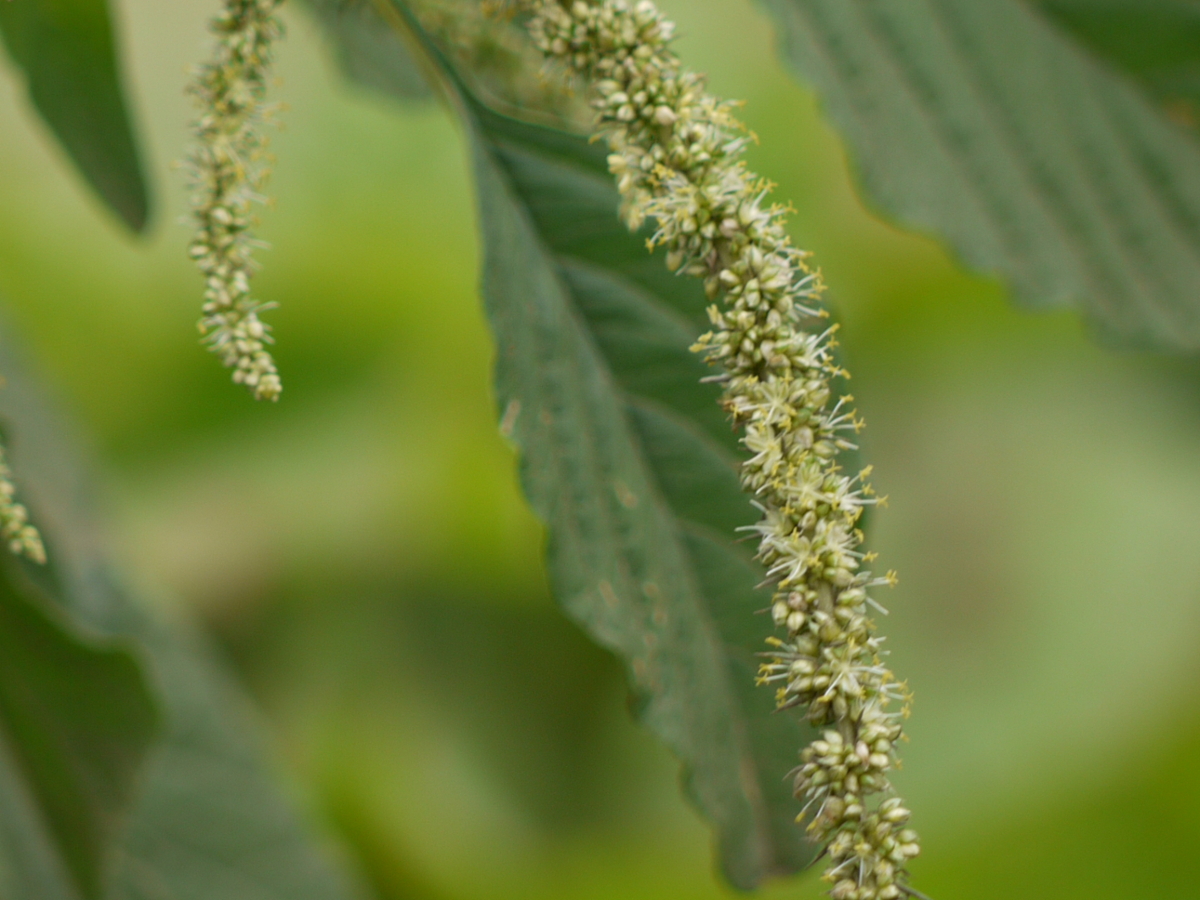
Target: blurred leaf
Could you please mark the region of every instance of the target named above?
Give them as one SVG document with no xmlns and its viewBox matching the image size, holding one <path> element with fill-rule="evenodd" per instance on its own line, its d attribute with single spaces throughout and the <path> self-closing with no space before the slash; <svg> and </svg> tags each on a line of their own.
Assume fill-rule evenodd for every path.
<svg viewBox="0 0 1200 900">
<path fill-rule="evenodd" d="M 1200 4 L 1194 0 L 1033 0 L 1056 22 L 1070 31 L 1096 54 L 1135 77 L 1161 99 L 1200 102 Z M 1194 111 L 1179 107 L 1177 118 L 1191 118 L 1190 124 L 1196 124 Z"/>
<path fill-rule="evenodd" d="M 169 729 L 161 752 L 148 769 L 146 787 L 124 844 L 124 860 L 114 884 L 114 898 L 195 898 L 199 900 L 346 900 L 360 895 L 347 876 L 331 865 L 327 853 L 302 824 L 280 786 L 277 772 L 268 760 L 259 726 L 242 694 L 202 638 L 182 622 L 168 624 L 127 612 L 120 614 L 131 634 L 144 644 L 159 678 L 166 703 Z M 92 571 L 96 593 L 103 591 L 103 571 Z M 110 588 L 114 604 L 130 603 Z"/>
<path fill-rule="evenodd" d="M 1077 304 L 1102 332 L 1125 341 L 1186 349 L 1200 347 L 1200 145 L 1151 100 L 1037 12 L 1014 0 L 765 0 L 784 37 L 784 57 L 815 90 L 851 148 L 867 197 L 904 226 L 930 231 L 946 239 L 969 266 L 1002 276 L 1021 303 L 1041 307 Z"/>
<path fill-rule="evenodd" d="M 141 786 L 119 845 L 105 897 L 118 900 L 343 900 L 360 896 L 345 874 L 331 866 L 322 848 L 305 829 L 282 790 L 263 744 L 261 731 L 245 699 L 210 648 L 188 622 L 144 607 L 117 586 L 96 543 L 85 505 L 90 493 L 80 466 L 63 434 L 65 429 L 21 372 L 8 341 L 0 342 L 0 369 L 8 381 L 0 396 L 0 413 L 20 438 L 21 484 L 36 507 L 58 570 L 25 569 L 69 615 L 91 630 L 135 643 L 143 653 L 164 708 L 165 733 L 144 769 Z M 20 829 L 7 815 L 4 759 L 0 758 L 0 837 Z M 53 900 L 74 895 L 47 889 L 27 896 Z"/>
<path fill-rule="evenodd" d="M 131 126 L 122 93 L 111 24 L 105 0 L 10 0 L 0 3 L 0 33 L 12 59 L 24 73 L 33 104 L 86 179 L 109 206 L 135 231 L 142 231 L 148 218 L 148 195 Z"/>
<path fill-rule="evenodd" d="M 804 867 L 816 853 L 793 820 L 799 808 L 784 777 L 809 737 L 792 715 L 774 715 L 771 693 L 755 687 L 756 656 L 772 626 L 756 613 L 768 600 L 754 589 L 762 574 L 747 545 L 735 543 L 735 529 L 757 518 L 737 480 L 738 445 L 718 405 L 718 389 L 699 382 L 710 371 L 688 348 L 706 327 L 704 294 L 695 280 L 674 277 L 617 219 L 618 198 L 601 148 L 582 138 L 504 118 L 481 105 L 434 50 L 456 93 L 471 140 L 485 247 L 484 296 L 497 347 L 496 389 L 503 431 L 521 450 L 521 479 L 530 504 L 549 528 L 548 565 L 554 593 L 569 615 L 628 664 L 644 721 L 684 762 L 687 792 L 715 826 L 724 872 L 732 883 L 745 889 Z"/>
<path fill-rule="evenodd" d="M 381 18 L 371 0 L 306 0 L 332 42 L 338 63 L 346 77 L 364 86 L 406 100 L 428 99 L 431 95 L 428 84 L 404 41 L 390 25 Z"/>
<path fill-rule="evenodd" d="M 45 900 L 56 897 L 98 897 L 111 860 L 112 845 L 133 798 L 135 778 L 157 731 L 157 713 L 134 657 L 124 648 L 99 645 L 78 635 L 51 610 L 10 563 L 0 567 L 0 820 L 0 895 L 7 900 Z"/>
</svg>

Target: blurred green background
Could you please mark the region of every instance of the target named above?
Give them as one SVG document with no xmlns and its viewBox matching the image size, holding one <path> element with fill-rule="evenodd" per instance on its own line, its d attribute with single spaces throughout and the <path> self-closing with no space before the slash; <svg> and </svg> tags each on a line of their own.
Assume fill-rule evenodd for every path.
<svg viewBox="0 0 1200 900">
<path fill-rule="evenodd" d="M 449 114 L 435 103 L 405 105 L 348 88 L 335 73 L 312 21 L 290 8 L 277 96 L 290 106 L 274 145 L 279 161 L 259 233 L 270 242 L 258 290 L 282 306 L 272 316 L 286 391 L 279 405 L 255 405 L 197 345 L 198 278 L 186 258 L 182 177 L 170 167 L 186 145 L 185 66 L 206 56 L 212 2 L 128 0 L 118 4 L 128 80 L 158 194 L 157 223 L 146 240 L 130 240 L 85 191 L 28 107 L 10 69 L 0 83 L 0 290 L 11 318 L 96 455 L 112 549 L 145 594 L 194 608 L 218 637 L 276 732 L 281 776 L 387 900 L 491 900 L 495 898 L 714 898 L 731 893 L 714 879 L 706 828 L 679 795 L 675 762 L 627 716 L 622 671 L 554 610 L 540 564 L 541 531 L 516 490 L 513 454 L 497 434 L 488 378 L 491 354 L 475 290 L 478 252 L 463 140 Z M 1029 316 L 1012 310 L 996 283 L 964 273 L 933 242 L 884 226 L 854 198 L 850 168 L 810 96 L 780 71 L 766 20 L 744 0 L 671 0 L 683 57 L 723 95 L 746 98 L 745 119 L 762 139 L 751 160 L 797 208 L 791 224 L 798 244 L 815 250 L 844 323 L 843 341 L 868 429 L 864 446 L 891 507 L 875 519 L 874 545 L 902 577 L 881 627 L 917 701 L 899 784 L 925 840 L 914 883 L 939 900 L 1007 897 L 1128 898 L 1200 895 L 1200 365 L 1095 347 L 1074 315 Z M 813 874 L 766 890 L 765 897 L 815 898 L 823 886 Z"/>
</svg>

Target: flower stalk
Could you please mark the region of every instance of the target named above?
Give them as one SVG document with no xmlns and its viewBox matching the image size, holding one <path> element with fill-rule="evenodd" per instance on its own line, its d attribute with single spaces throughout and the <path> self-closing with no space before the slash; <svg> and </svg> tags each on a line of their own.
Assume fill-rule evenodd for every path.
<svg viewBox="0 0 1200 900">
<path fill-rule="evenodd" d="M 868 608 L 878 607 L 869 592 L 895 582 L 894 572 L 877 578 L 866 567 L 874 556 L 864 552 L 859 520 L 865 506 L 878 502 L 867 480 L 870 469 L 850 475 L 838 463 L 863 423 L 833 386 L 848 375 L 834 360 L 835 332 L 819 302 L 821 280 L 785 233 L 783 207 L 766 204 L 771 187 L 740 160 L 750 136 L 734 116 L 735 105 L 708 94 L 703 76 L 684 69 L 670 48 L 674 27 L 651 2 L 526 0 L 533 39 L 548 59 L 560 63 L 589 86 L 599 134 L 610 148 L 608 161 L 622 198 L 621 215 L 632 230 L 652 222 L 651 248 L 665 247 L 668 267 L 704 280 L 712 328 L 692 348 L 721 370 L 722 404 L 742 433 L 741 442 L 750 455 L 741 466 L 741 480 L 763 517 L 751 527 L 773 593 L 772 617 L 785 636 L 773 638 L 758 681 L 775 686 L 779 708 L 799 708 L 823 734 L 801 752 L 793 783 L 810 836 L 823 845 L 834 900 L 890 900 L 917 893 L 907 885 L 906 863 L 920 851 L 916 834 L 907 826 L 910 814 L 888 784 L 909 697 L 887 668 Z"/>
<path fill-rule="evenodd" d="M 195 142 L 187 161 L 193 195 L 192 202 L 196 233 L 188 251 L 205 278 L 203 314 L 198 326 L 206 344 L 233 373 L 233 381 L 247 386 L 257 399 L 277 400 L 282 388 L 276 365 L 266 345 L 273 343 L 269 328 L 258 315 L 273 306 L 253 299 L 249 283 L 256 269 L 252 250 L 260 245 L 250 232 L 255 219 L 251 205 L 264 200 L 260 193 L 270 171 L 264 124 L 274 111 L 264 101 L 275 43 L 284 33 L 276 12 L 282 0 L 226 0 L 223 8 L 209 26 L 217 38 L 213 59 L 201 66 L 189 88 L 200 113 L 193 123 Z"/>
</svg>

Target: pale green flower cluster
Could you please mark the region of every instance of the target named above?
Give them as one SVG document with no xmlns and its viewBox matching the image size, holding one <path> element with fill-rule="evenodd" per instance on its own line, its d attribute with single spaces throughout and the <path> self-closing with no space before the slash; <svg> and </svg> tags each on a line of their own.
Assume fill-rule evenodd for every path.
<svg viewBox="0 0 1200 900">
<path fill-rule="evenodd" d="M 0 534 L 7 543 L 9 551 L 16 555 L 24 555 L 36 563 L 42 564 L 46 562 L 45 549 L 39 532 L 29 521 L 28 511 L 25 506 L 15 501 L 16 488 L 13 479 L 13 475 L 6 462 L 4 448 L 0 445 Z"/>
<path fill-rule="evenodd" d="M 262 126 L 270 111 L 264 101 L 274 42 L 282 35 L 282 26 L 275 14 L 281 0 L 225 0 L 224 8 L 210 25 L 218 40 L 213 59 L 201 67 L 189 89 L 200 111 L 193 125 L 196 142 L 188 158 L 193 194 L 193 215 L 198 230 L 189 251 L 205 277 L 205 301 L 199 327 L 209 347 L 233 373 L 233 380 L 250 388 L 257 399 L 277 400 L 282 386 L 267 344 L 272 342 L 269 327 L 260 320 L 259 313 L 272 306 L 252 299 L 249 282 L 255 270 L 252 203 L 262 201 L 260 191 L 270 170 Z"/>
<path fill-rule="evenodd" d="M 895 581 L 893 573 L 878 579 L 862 567 L 871 557 L 859 549 L 864 537 L 856 525 L 865 505 L 874 502 L 865 471 L 851 477 L 838 467 L 839 452 L 854 448 L 849 438 L 862 424 L 846 406 L 852 397 L 835 398 L 830 382 L 845 375 L 833 359 L 833 329 L 821 325 L 825 313 L 814 305 L 821 286 L 785 233 L 782 208 L 765 205 L 770 187 L 738 161 L 748 139 L 728 104 L 707 94 L 703 77 L 684 70 L 668 46 L 674 29 L 649 0 L 560 4 L 554 0 L 531 0 L 533 39 L 548 57 L 561 62 L 590 85 L 600 130 L 610 149 L 609 163 L 623 199 L 622 215 L 632 229 L 651 219 L 656 227 L 650 244 L 666 248 L 669 267 L 703 278 L 709 299 L 724 299 L 708 311 L 713 327 L 693 348 L 723 370 L 724 406 L 743 431 L 742 443 L 752 455 L 742 466 L 742 483 L 764 515 L 751 529 L 759 538 L 758 554 L 775 589 L 772 612 L 787 639 L 772 638 L 771 662 L 763 666 L 760 681 L 775 684 L 780 707 L 802 707 L 823 735 L 802 751 L 794 782 L 813 838 L 826 846 L 831 894 L 837 900 L 891 900 L 911 893 L 904 865 L 919 852 L 916 834 L 906 826 L 910 815 L 888 785 L 905 710 L 888 711 L 892 700 L 905 704 L 905 692 L 881 661 L 880 640 L 868 615 L 869 589 Z"/>
</svg>

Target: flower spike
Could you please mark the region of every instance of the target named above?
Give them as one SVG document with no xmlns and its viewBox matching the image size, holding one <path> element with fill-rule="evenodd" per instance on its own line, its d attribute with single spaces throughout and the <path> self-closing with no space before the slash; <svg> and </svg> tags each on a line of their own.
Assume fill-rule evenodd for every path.
<svg viewBox="0 0 1200 900">
<path fill-rule="evenodd" d="M 702 76 L 684 69 L 670 47 L 674 27 L 649 0 L 601 0 L 597 3 L 526 0 L 533 39 L 548 59 L 561 64 L 590 88 L 599 136 L 609 145 L 608 163 L 622 198 L 621 217 L 633 231 L 651 221 L 650 248 L 664 247 L 669 268 L 703 279 L 708 299 L 723 302 L 708 309 L 713 328 L 691 348 L 722 370 L 723 402 L 749 455 L 741 467 L 741 483 L 763 515 L 749 530 L 758 539 L 758 556 L 774 589 L 771 616 L 787 638 L 774 637 L 757 681 L 776 688 L 778 708 L 802 707 L 823 736 L 802 750 L 793 782 L 811 838 L 823 845 L 834 900 L 889 900 L 918 895 L 907 883 L 906 863 L 919 852 L 917 836 L 908 826 L 910 813 L 888 783 L 909 695 L 882 662 L 883 651 L 868 612 L 870 589 L 895 581 L 866 572 L 859 519 L 865 507 L 878 502 L 862 474 L 847 476 L 836 462 L 862 424 L 831 387 L 846 374 L 833 359 L 834 333 L 820 304 L 821 278 L 806 267 L 806 253 L 792 246 L 784 227 L 785 209 L 765 202 L 771 188 L 739 159 L 750 137 L 733 115 L 736 104 L 709 95 Z"/>
<path fill-rule="evenodd" d="M 0 534 L 7 544 L 9 551 L 15 555 L 24 555 L 35 563 L 44 564 L 46 560 L 45 548 L 39 532 L 29 521 L 29 516 L 26 507 L 15 500 L 16 490 L 12 472 L 7 464 L 4 447 L 0 444 Z"/>
<path fill-rule="evenodd" d="M 192 202 L 196 233 L 188 251 L 205 278 L 203 316 L 197 324 L 206 344 L 233 373 L 233 380 L 250 388 L 256 399 L 277 400 L 282 387 L 274 360 L 265 345 L 273 342 L 269 327 L 260 320 L 259 312 L 272 307 L 251 298 L 250 280 L 256 268 L 252 254 L 257 243 L 250 232 L 254 220 L 252 204 L 263 200 L 259 193 L 270 171 L 263 125 L 273 111 L 264 101 L 274 43 L 282 36 L 282 25 L 275 13 L 282 0 L 225 0 L 224 7 L 209 26 L 217 38 L 213 59 L 201 67 L 189 88 L 200 113 L 192 125 L 196 141 L 187 162 L 193 194 Z"/>
</svg>

